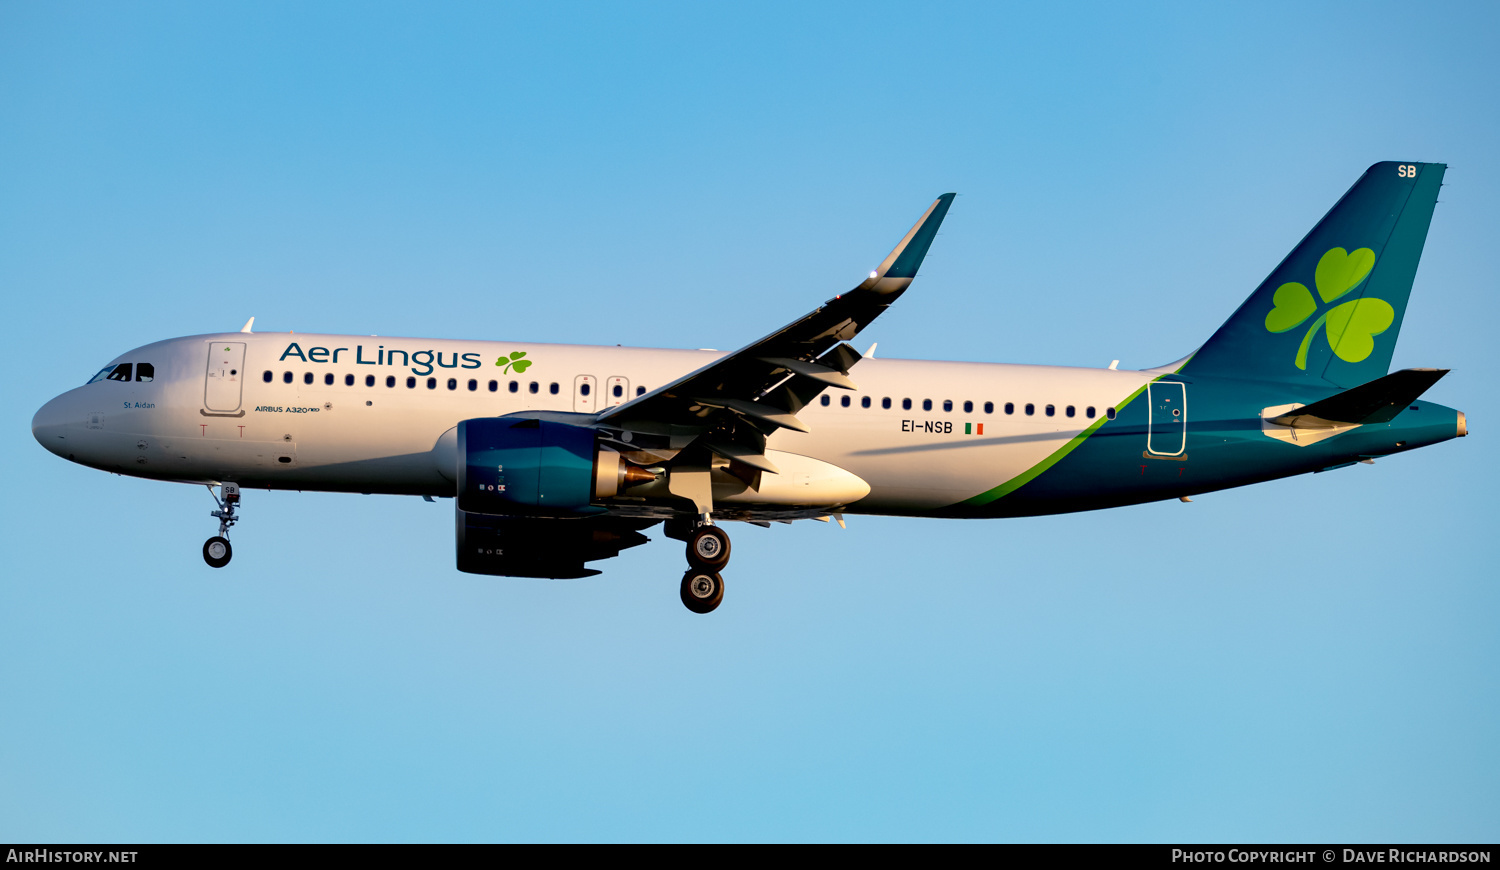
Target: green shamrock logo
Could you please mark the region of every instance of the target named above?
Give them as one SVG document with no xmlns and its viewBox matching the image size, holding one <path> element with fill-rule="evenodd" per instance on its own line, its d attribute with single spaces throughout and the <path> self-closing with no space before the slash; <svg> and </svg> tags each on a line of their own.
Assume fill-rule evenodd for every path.
<svg viewBox="0 0 1500 870">
<path fill-rule="evenodd" d="M 526 352 L 522 351 L 510 352 L 509 357 L 502 356 L 496 360 L 495 365 L 503 366 L 502 373 L 523 373 L 534 361 L 524 359 Z"/>
<path fill-rule="evenodd" d="M 1299 369 L 1306 370 L 1307 355 L 1313 338 L 1321 326 L 1332 351 L 1346 362 L 1359 362 L 1369 357 L 1374 349 L 1374 336 L 1383 333 L 1396 319 L 1393 307 L 1382 299 L 1368 297 L 1348 301 L 1324 311 L 1307 330 L 1296 354 L 1295 363 Z M 1375 254 L 1370 248 L 1360 248 L 1350 253 L 1339 246 L 1326 252 L 1319 260 L 1314 275 L 1317 292 L 1323 303 L 1330 303 L 1352 291 L 1368 277 L 1375 263 Z M 1265 326 L 1271 333 L 1284 333 L 1301 325 L 1318 310 L 1318 303 L 1305 285 L 1295 282 L 1289 282 L 1278 287 L 1273 296 L 1273 308 L 1265 317 Z"/>
</svg>

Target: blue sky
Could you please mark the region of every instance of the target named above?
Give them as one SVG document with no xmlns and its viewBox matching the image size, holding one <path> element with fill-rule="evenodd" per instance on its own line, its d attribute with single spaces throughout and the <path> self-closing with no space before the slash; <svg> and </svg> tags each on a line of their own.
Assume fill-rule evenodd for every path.
<svg viewBox="0 0 1500 870">
<path fill-rule="evenodd" d="M 0 839 L 49 841 L 556 840 L 1491 841 L 1500 837 L 1500 653 L 1491 418 L 1500 396 L 1493 343 L 1500 164 L 1500 13 L 1493 4 L 1407 4 L 757 5 L 88 4 L 19 2 L 0 5 L 0 281 L 11 327 L 0 439 L 12 459 L 0 497 Z M 859 281 L 939 192 L 961 193 L 912 292 L 863 336 L 881 356 L 1144 367 L 1183 357 L 1215 329 L 1370 163 L 1394 159 L 1450 164 L 1394 364 L 1453 368 L 1429 397 L 1468 412 L 1473 437 L 1338 472 L 1109 512 L 986 523 L 852 517 L 847 531 L 821 524 L 737 530 L 725 606 L 703 619 L 677 602 L 681 546 L 664 538 L 603 565 L 605 576 L 569 583 L 475 577 L 453 570 L 451 502 L 304 493 L 248 493 L 232 567 L 213 573 L 197 552 L 214 527 L 203 490 L 107 476 L 46 455 L 28 431 L 33 411 L 125 349 L 170 336 L 236 329 L 253 314 L 259 329 L 689 347 L 738 347 Z"/>
</svg>

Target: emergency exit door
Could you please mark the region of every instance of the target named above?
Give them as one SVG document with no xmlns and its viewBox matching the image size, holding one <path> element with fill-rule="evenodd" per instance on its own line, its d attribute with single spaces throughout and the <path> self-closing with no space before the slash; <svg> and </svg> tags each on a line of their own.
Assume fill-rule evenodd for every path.
<svg viewBox="0 0 1500 870">
<path fill-rule="evenodd" d="M 605 404 L 610 407 L 618 406 L 629 400 L 629 380 L 621 376 L 612 376 L 607 379 L 606 387 Z"/>
<path fill-rule="evenodd" d="M 593 413 L 598 407 L 597 382 L 593 375 L 580 375 L 575 378 L 574 403 L 574 411 L 585 413 Z"/>
</svg>

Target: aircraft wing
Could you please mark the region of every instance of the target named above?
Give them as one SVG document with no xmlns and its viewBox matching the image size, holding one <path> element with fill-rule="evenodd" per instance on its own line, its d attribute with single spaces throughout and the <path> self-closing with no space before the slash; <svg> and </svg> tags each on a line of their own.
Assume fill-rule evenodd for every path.
<svg viewBox="0 0 1500 870">
<path fill-rule="evenodd" d="M 714 428 L 715 438 L 705 444 L 712 452 L 773 473 L 775 469 L 763 458 L 764 435 L 781 428 L 808 431 L 795 414 L 828 386 L 854 390 L 848 371 L 861 356 L 845 342 L 874 320 L 907 289 L 917 272 L 956 194 L 948 193 L 938 197 L 874 272 L 856 287 L 776 331 L 688 375 L 599 415 L 602 425 L 693 436 Z"/>
</svg>

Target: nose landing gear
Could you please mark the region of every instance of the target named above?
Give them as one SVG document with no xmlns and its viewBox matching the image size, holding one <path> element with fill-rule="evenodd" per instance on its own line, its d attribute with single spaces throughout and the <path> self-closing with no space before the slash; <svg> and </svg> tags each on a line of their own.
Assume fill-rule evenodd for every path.
<svg viewBox="0 0 1500 870">
<path fill-rule="evenodd" d="M 208 565 L 214 568 L 221 568 L 228 564 L 232 557 L 232 548 L 228 539 L 220 536 L 215 536 L 208 539 L 203 546 L 203 558 Z"/>
<path fill-rule="evenodd" d="M 220 509 L 209 514 L 220 520 L 219 534 L 208 539 L 203 546 L 203 558 L 210 567 L 221 568 L 227 565 L 232 557 L 232 547 L 227 537 L 230 528 L 237 522 L 236 507 L 240 500 L 240 491 L 238 485 L 232 482 L 225 482 L 220 485 L 220 495 L 214 495 L 212 486 L 207 487 Z"/>
</svg>

